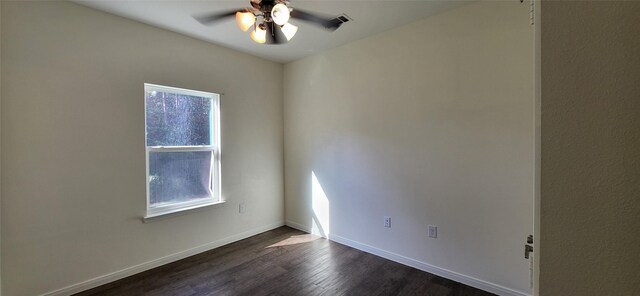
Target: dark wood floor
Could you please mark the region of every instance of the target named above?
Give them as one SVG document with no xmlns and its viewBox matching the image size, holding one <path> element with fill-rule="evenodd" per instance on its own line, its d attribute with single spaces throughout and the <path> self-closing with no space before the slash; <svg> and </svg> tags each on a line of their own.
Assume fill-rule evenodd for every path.
<svg viewBox="0 0 640 296">
<path fill-rule="evenodd" d="M 234 243 L 138 274 L 76 295 L 169 295 L 173 296 L 192 295 L 403 295 L 462 295 L 483 296 L 492 294 L 369 254 L 343 245 L 310 235 L 288 227 L 282 227 Z"/>
</svg>

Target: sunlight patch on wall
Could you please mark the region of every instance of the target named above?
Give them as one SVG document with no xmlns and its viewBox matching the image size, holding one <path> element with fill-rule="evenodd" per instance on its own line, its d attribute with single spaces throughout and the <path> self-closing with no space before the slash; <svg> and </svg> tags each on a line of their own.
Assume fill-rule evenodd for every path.
<svg viewBox="0 0 640 296">
<path fill-rule="evenodd" d="M 324 237 L 328 237 L 330 229 L 330 210 L 329 201 L 325 193 L 314 172 L 312 172 L 312 207 L 313 211 L 312 224 L 312 234 L 320 235 Z"/>
</svg>

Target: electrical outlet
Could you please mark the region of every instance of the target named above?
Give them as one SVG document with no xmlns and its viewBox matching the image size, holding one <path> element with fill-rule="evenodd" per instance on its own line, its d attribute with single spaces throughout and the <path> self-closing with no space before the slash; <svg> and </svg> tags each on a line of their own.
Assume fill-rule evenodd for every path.
<svg viewBox="0 0 640 296">
<path fill-rule="evenodd" d="M 428 225 L 428 236 L 431 238 L 437 238 L 437 226 L 432 225 Z"/>
<path fill-rule="evenodd" d="M 385 215 L 384 220 L 384 227 L 391 228 L 391 219 L 390 217 L 386 217 Z"/>
<path fill-rule="evenodd" d="M 245 213 L 245 209 L 246 210 L 244 202 L 243 202 L 239 204 L 239 213 L 241 214 Z"/>
</svg>

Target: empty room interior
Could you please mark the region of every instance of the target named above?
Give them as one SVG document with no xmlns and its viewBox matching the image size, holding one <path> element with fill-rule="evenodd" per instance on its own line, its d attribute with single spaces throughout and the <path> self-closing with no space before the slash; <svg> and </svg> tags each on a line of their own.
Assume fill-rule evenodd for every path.
<svg viewBox="0 0 640 296">
<path fill-rule="evenodd" d="M 443 295 L 640 295 L 640 37 L 640 1 L 314 1 L 294 0 L 190 1 L 0 1 L 0 295 Z"/>
</svg>

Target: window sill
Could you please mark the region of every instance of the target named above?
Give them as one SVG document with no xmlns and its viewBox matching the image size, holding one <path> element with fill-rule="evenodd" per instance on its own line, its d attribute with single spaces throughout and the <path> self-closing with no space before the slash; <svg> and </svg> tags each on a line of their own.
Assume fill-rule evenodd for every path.
<svg viewBox="0 0 640 296">
<path fill-rule="evenodd" d="M 211 202 L 192 206 L 173 210 L 165 212 L 149 215 L 142 217 L 142 223 L 148 223 L 160 220 L 193 212 L 207 207 L 224 204 L 226 201 L 214 201 L 216 202 Z"/>
</svg>

